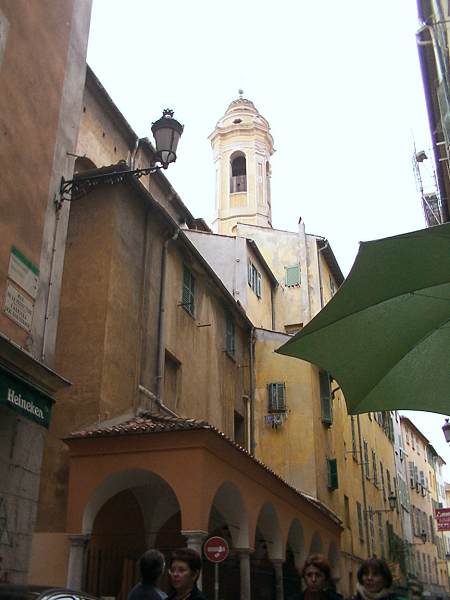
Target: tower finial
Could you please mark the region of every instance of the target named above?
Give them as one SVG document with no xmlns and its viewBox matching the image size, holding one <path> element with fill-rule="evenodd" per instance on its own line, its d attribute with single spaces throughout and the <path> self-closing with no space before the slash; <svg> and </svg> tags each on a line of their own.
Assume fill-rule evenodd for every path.
<svg viewBox="0 0 450 600">
<path fill-rule="evenodd" d="M 241 87 L 238 91 L 239 95 L 239 98 L 242 99 L 243 99 L 243 94 L 244 92 L 242 88 Z"/>
</svg>

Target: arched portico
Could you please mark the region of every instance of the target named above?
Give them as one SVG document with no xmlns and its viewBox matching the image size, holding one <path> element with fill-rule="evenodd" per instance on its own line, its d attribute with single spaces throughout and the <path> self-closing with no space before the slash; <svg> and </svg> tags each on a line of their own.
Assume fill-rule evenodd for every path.
<svg viewBox="0 0 450 600">
<path fill-rule="evenodd" d="M 96 429 L 78 434 L 66 440 L 70 448 L 70 468 L 67 533 L 72 545 L 69 570 L 69 582 L 82 588 L 81 569 L 86 538 L 99 532 L 95 522 L 109 523 L 114 531 L 114 517 L 120 506 L 127 506 L 128 513 L 136 513 L 133 527 L 143 530 L 143 547 L 155 546 L 166 552 L 182 544 L 202 550 L 202 543 L 209 534 L 216 533 L 228 539 L 236 571 L 234 580 L 239 582 L 239 599 L 246 600 L 266 595 L 273 600 L 283 598 L 283 564 L 287 555 L 295 566 L 302 560 L 307 548 L 323 549 L 322 534 L 328 548 L 330 540 L 339 543 L 340 525 L 330 512 L 294 489 L 218 432 L 203 423 L 151 416 L 144 419 L 136 417 L 115 428 Z M 152 433 L 157 426 L 158 436 L 146 432 L 146 425 Z M 213 593 L 205 579 L 206 593 Z"/>
</svg>

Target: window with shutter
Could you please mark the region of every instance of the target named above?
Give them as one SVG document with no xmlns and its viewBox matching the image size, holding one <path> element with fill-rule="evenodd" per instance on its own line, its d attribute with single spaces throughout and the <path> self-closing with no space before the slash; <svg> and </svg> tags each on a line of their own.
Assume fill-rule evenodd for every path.
<svg viewBox="0 0 450 600">
<path fill-rule="evenodd" d="M 364 469 L 365 475 L 367 479 L 370 479 L 370 470 L 369 459 L 368 446 L 367 442 L 363 439 L 363 451 L 364 465 Z"/>
<path fill-rule="evenodd" d="M 192 316 L 194 316 L 195 286 L 195 279 L 191 271 L 185 266 L 183 273 L 182 302 L 182 307 Z"/>
<path fill-rule="evenodd" d="M 320 389 L 321 407 L 321 419 L 323 423 L 327 425 L 331 425 L 333 421 L 332 410 L 332 403 L 331 390 L 330 377 L 328 373 L 324 371 L 320 371 L 319 374 Z"/>
<path fill-rule="evenodd" d="M 294 266 L 285 268 L 285 284 L 287 287 L 296 286 L 300 285 L 301 281 L 301 274 L 299 264 Z"/>
<path fill-rule="evenodd" d="M 262 280 L 261 275 L 254 264 L 250 260 L 248 263 L 248 284 L 257 296 L 258 298 L 262 298 Z"/>
<path fill-rule="evenodd" d="M 272 383 L 267 385 L 268 393 L 268 413 L 282 413 L 286 412 L 285 383 Z"/>
<path fill-rule="evenodd" d="M 235 357 L 235 325 L 234 320 L 230 313 L 226 313 L 226 351 L 230 356 Z"/>
<path fill-rule="evenodd" d="M 338 489 L 338 480 L 337 459 L 327 459 L 328 481 L 327 483 L 330 490 L 334 490 Z"/>
</svg>

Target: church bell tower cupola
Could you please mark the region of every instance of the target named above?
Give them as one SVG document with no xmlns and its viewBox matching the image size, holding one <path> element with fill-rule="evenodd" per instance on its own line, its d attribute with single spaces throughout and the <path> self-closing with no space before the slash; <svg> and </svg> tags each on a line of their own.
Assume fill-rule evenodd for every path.
<svg viewBox="0 0 450 600">
<path fill-rule="evenodd" d="M 231 235 L 235 234 L 235 227 L 238 222 L 265 227 L 272 227 L 271 211 L 270 182 L 271 171 L 270 158 L 274 151 L 273 140 L 268 122 L 258 111 L 251 100 L 243 98 L 243 92 L 239 89 L 239 98 L 231 102 L 222 118 L 218 122 L 213 132 L 209 137 L 213 149 L 216 174 L 216 206 L 213 228 L 217 233 Z"/>
</svg>

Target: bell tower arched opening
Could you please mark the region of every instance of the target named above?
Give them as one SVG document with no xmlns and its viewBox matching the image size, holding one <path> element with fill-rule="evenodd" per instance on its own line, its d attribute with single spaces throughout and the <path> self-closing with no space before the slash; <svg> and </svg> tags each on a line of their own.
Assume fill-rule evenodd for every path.
<svg viewBox="0 0 450 600">
<path fill-rule="evenodd" d="M 230 193 L 238 193 L 247 191 L 247 173 L 246 158 L 244 153 L 240 152 L 234 152 L 230 158 L 230 170 L 231 174 L 230 181 Z"/>
</svg>

